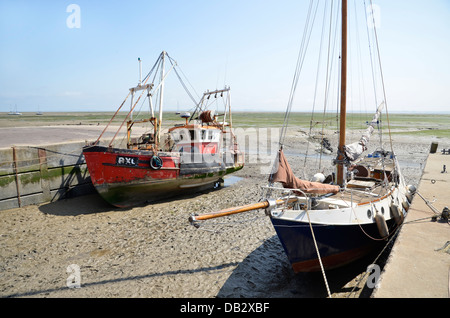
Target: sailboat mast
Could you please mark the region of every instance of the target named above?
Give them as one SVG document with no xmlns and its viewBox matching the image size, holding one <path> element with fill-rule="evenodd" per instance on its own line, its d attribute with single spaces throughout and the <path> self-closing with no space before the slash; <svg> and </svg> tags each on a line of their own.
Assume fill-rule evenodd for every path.
<svg viewBox="0 0 450 318">
<path fill-rule="evenodd" d="M 340 125 L 339 146 L 339 151 L 337 169 L 337 183 L 342 187 L 345 183 L 345 172 L 343 160 L 344 158 L 344 150 L 346 138 L 346 106 L 347 84 L 347 10 L 347 0 L 342 0 L 342 28 L 341 61 L 341 81 L 340 104 Z"/>
</svg>

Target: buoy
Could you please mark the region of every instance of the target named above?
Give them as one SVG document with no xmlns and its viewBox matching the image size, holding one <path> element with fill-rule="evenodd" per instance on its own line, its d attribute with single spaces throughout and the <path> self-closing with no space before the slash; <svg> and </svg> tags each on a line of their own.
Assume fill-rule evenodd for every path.
<svg viewBox="0 0 450 318">
<path fill-rule="evenodd" d="M 397 205 L 394 204 L 390 206 L 390 210 L 392 215 L 393 215 L 395 220 L 398 225 L 402 224 L 404 219 L 404 216 L 402 212 Z"/>
<path fill-rule="evenodd" d="M 375 215 L 375 219 L 378 229 L 379 233 L 382 238 L 386 238 L 389 236 L 389 232 L 387 224 L 385 219 L 383 215 L 378 211 L 376 211 Z"/>
</svg>

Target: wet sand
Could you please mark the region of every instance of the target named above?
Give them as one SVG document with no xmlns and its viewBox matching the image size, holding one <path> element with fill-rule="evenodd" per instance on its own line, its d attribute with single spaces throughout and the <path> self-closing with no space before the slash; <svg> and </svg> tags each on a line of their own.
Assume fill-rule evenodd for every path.
<svg viewBox="0 0 450 318">
<path fill-rule="evenodd" d="M 207 221 L 198 229 L 187 222 L 191 213 L 204 213 L 256 202 L 261 196 L 260 186 L 266 185 L 267 176 L 261 172 L 268 163 L 249 162 L 244 169 L 236 173 L 229 180 L 231 184 L 222 188 L 124 210 L 111 207 L 96 194 L 45 204 L 4 211 L 0 211 L 0 297 L 95 297 L 202 298 L 220 297 L 233 298 L 245 297 L 272 298 L 326 297 L 327 293 L 321 273 L 294 275 L 268 217 L 261 211 L 253 212 Z M 377 257 L 377 252 L 348 267 L 327 272 L 327 277 L 333 297 L 369 297 L 371 292 L 362 281 L 356 286 L 368 266 Z M 394 141 L 394 147 L 404 167 L 403 172 L 408 183 L 418 184 L 422 168 L 429 151 L 431 140 L 403 137 Z M 295 172 L 304 170 L 303 158 L 299 154 L 305 149 L 297 146 L 298 130 L 291 130 L 284 149 Z M 80 288 L 68 288 L 74 284 L 68 280 L 72 273 L 68 267 L 74 264 L 80 267 Z M 314 162 L 308 164 L 307 170 L 315 166 Z"/>
</svg>

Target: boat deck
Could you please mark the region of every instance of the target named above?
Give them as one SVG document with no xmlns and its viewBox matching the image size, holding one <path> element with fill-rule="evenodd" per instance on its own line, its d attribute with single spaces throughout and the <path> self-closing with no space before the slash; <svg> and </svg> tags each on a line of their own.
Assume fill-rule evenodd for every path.
<svg viewBox="0 0 450 318">
<path fill-rule="evenodd" d="M 343 200 L 355 203 L 361 205 L 372 201 L 381 199 L 390 194 L 393 185 L 387 187 L 380 184 L 372 188 L 348 188 L 344 191 L 336 195 Z"/>
<path fill-rule="evenodd" d="M 356 177 L 348 182 L 345 190 L 338 194 L 343 200 L 352 202 L 361 205 L 372 201 L 381 199 L 390 194 L 395 185 L 391 179 L 391 173 L 395 168 L 393 159 L 377 157 L 365 157 L 356 164 L 353 168 L 354 173 Z M 389 181 L 389 183 L 382 182 L 386 177 Z"/>
</svg>

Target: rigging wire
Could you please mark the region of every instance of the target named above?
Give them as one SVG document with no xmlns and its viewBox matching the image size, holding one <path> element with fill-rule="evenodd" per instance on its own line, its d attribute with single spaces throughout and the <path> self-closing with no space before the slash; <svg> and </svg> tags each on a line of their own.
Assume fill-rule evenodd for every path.
<svg viewBox="0 0 450 318">
<path fill-rule="evenodd" d="M 177 70 L 177 68 L 179 68 L 181 73 L 182 73 L 188 82 L 191 86 L 193 88 L 192 84 L 187 80 L 187 78 L 182 71 L 177 62 L 173 59 L 167 54 L 167 56 L 171 64 L 172 65 L 176 75 L 180 82 L 183 87 L 188 95 L 194 103 L 196 106 L 197 104 L 197 100 L 194 98 L 184 82 Z M 196 95 L 198 96 L 197 92 L 193 89 Z"/>
<path fill-rule="evenodd" d="M 370 60 L 371 69 L 372 73 L 373 87 L 374 93 L 375 105 L 378 105 L 377 95 L 376 82 L 375 78 L 376 79 L 374 63 L 373 51 L 371 43 L 371 40 L 369 28 L 369 19 L 367 15 L 367 10 L 365 10 L 366 28 L 368 44 L 369 48 Z M 366 5 L 366 1 L 364 0 L 364 6 L 367 7 Z M 372 17 L 373 15 L 373 10 L 372 12 Z"/>
<path fill-rule="evenodd" d="M 370 0 L 370 4 L 371 6 L 374 31 L 376 44 L 378 60 L 379 64 L 381 81 L 384 100 L 386 110 L 386 114 L 388 126 L 388 131 L 391 149 L 392 153 L 393 151 L 393 145 L 390 126 L 389 115 L 386 96 L 386 92 L 384 82 L 384 78 L 381 63 L 381 59 L 379 46 L 377 33 L 376 28 L 375 17 L 373 11 L 373 5 L 372 0 Z"/>
<path fill-rule="evenodd" d="M 367 13 L 368 10 L 366 9 L 365 12 L 366 24 L 367 36 L 369 48 L 370 59 L 372 74 L 373 87 L 375 103 L 375 107 L 377 107 L 378 103 L 377 88 L 376 73 L 376 69 L 374 65 L 373 49 L 371 44 L 371 40 L 369 26 L 370 26 L 369 21 L 372 25 L 374 30 L 376 30 L 376 27 L 374 13 L 372 4 L 370 4 L 370 13 L 372 17 L 372 21 L 370 21 L 368 16 Z M 382 145 L 382 131 L 378 128 L 378 133 L 380 141 L 380 145 Z M 364 1 L 364 6 L 367 8 L 366 2 L 365 0 Z M 377 43 L 374 44 L 377 45 Z M 375 34 L 374 37 L 376 36 Z"/>
<path fill-rule="evenodd" d="M 322 138 L 321 143 L 321 149 L 319 159 L 319 168 L 320 170 L 322 160 L 323 148 L 323 140 L 325 124 L 327 106 L 331 83 L 332 76 L 329 75 L 333 73 L 333 57 L 335 56 L 334 51 L 336 47 L 338 35 L 337 37 L 338 26 L 337 25 L 339 20 L 338 18 L 339 12 L 339 8 L 340 3 L 338 3 L 338 7 L 336 11 L 337 16 L 335 22 L 336 23 L 335 30 L 334 38 L 334 42 L 331 46 L 332 31 L 333 13 L 333 3 L 332 3 L 330 15 L 329 39 L 328 46 L 327 72 L 326 77 L 326 85 L 324 95 L 325 95 L 322 119 L 322 127 L 321 134 Z"/>
<path fill-rule="evenodd" d="M 313 134 L 313 130 L 316 125 L 321 124 L 320 133 L 320 142 L 319 156 L 315 156 L 316 164 L 319 168 L 319 172 L 322 168 L 322 163 L 325 145 L 328 140 L 325 137 L 325 129 L 328 124 L 328 121 L 335 116 L 328 118 L 327 113 L 329 102 L 331 100 L 330 95 L 332 85 L 334 76 L 332 76 L 336 57 L 335 53 L 337 42 L 338 23 L 339 21 L 339 3 L 337 3 L 337 7 L 335 11 L 335 3 L 333 0 L 330 5 L 328 35 L 327 54 L 325 65 L 325 81 L 324 79 L 325 87 L 323 93 L 324 97 L 322 117 L 320 121 L 314 121 L 316 98 L 317 100 L 318 80 L 320 68 L 318 63 L 316 78 L 316 83 L 313 102 L 313 110 L 312 110 L 307 148 L 307 153 L 309 153 L 309 140 L 314 139 Z M 326 34 L 325 30 L 327 25 L 326 21 L 327 11 L 327 3 L 325 3 L 323 19 L 322 34 L 321 38 L 319 55 L 321 56 L 324 39 Z M 304 172 L 306 168 L 306 158 L 304 159 Z M 336 18 L 332 17 L 336 14 Z"/>
<path fill-rule="evenodd" d="M 357 55 L 359 68 L 358 69 L 358 81 L 360 84 L 358 87 L 359 93 L 359 97 L 358 99 L 360 106 L 359 110 L 360 114 L 359 118 L 359 122 L 362 123 L 363 121 L 361 114 L 365 113 L 367 116 L 367 108 L 365 88 L 365 84 L 363 78 L 364 78 L 364 74 L 362 58 L 360 38 L 359 29 L 359 25 L 356 0 L 354 0 L 355 18 L 355 23 L 356 27 L 355 29 L 356 37 Z M 364 112 L 362 111 L 361 104 L 365 105 L 364 106 Z"/>
<path fill-rule="evenodd" d="M 154 70 L 156 66 L 157 68 L 157 65 L 159 69 L 159 65 L 161 63 L 164 52 L 162 52 L 159 56 L 155 63 L 147 75 L 146 75 L 142 81 L 145 82 L 152 73 Z M 159 73 L 156 70 L 155 74 Z"/>
<path fill-rule="evenodd" d="M 328 2 L 325 2 L 324 9 L 322 28 L 320 45 L 319 46 L 319 52 L 317 68 L 316 74 L 316 78 L 314 94 L 313 101 L 310 123 L 308 139 L 306 151 L 306 155 L 304 159 L 303 174 L 304 178 L 306 178 L 306 174 L 305 173 L 307 160 L 309 152 L 310 138 L 311 138 L 314 119 L 315 106 L 316 102 L 318 88 L 320 69 L 322 54 L 322 49 L 325 33 L 325 27 L 326 23 L 325 23 L 327 7 L 328 7 Z M 331 9 L 333 5 L 332 3 L 331 7 Z"/>
<path fill-rule="evenodd" d="M 289 120 L 289 116 L 292 108 L 293 101 L 299 78 L 303 65 L 306 54 L 307 49 L 311 35 L 316 15 L 319 2 L 317 2 L 314 12 L 313 11 L 314 0 L 311 0 L 308 11 L 305 27 L 299 52 L 295 71 L 291 87 L 291 90 L 286 111 L 283 124 L 280 135 L 279 144 L 280 149 L 282 149 L 286 133 Z"/>
</svg>

